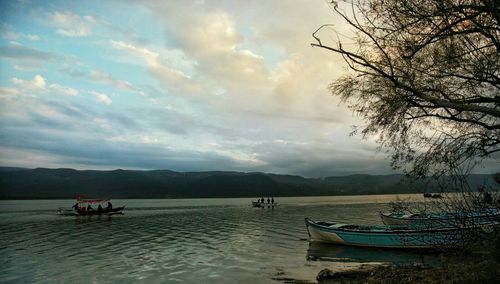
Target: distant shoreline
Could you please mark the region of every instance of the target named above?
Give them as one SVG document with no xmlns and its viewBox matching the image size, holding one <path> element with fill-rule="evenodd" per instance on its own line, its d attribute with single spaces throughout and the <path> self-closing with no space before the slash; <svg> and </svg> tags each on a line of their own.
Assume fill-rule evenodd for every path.
<svg viewBox="0 0 500 284">
<path fill-rule="evenodd" d="M 167 170 L 137 171 L 129 170 L 97 171 L 92 170 L 56 169 L 39 168 L 35 169 L 13 168 L 0 168 L 0 200 L 53 199 L 72 199 L 79 195 L 98 198 L 129 199 L 166 199 L 217 198 L 238 198 L 277 197 L 372 195 L 390 194 L 433 193 L 442 192 L 437 183 L 430 179 L 424 180 L 413 180 L 401 174 L 383 175 L 356 175 L 316 178 L 305 178 L 300 176 L 253 172 L 227 172 L 221 171 L 199 172 L 178 172 Z M 489 185 L 496 186 L 495 181 L 491 175 L 469 175 L 471 186 Z"/>
<path fill-rule="evenodd" d="M 395 195 L 419 195 L 423 193 L 391 193 L 369 194 L 349 194 L 327 195 L 308 195 L 286 196 L 272 196 L 275 198 L 288 198 L 293 197 L 297 198 L 306 197 L 337 197 L 344 196 L 342 197 L 353 196 L 372 196 Z M 245 197 L 231 197 L 225 196 L 227 197 L 188 197 L 190 198 L 177 197 L 167 198 L 169 197 L 161 198 L 163 197 L 153 198 L 143 198 L 139 197 L 129 198 L 112 198 L 115 199 L 122 199 L 127 200 L 125 199 L 144 200 L 155 200 L 170 199 L 174 200 L 195 199 L 247 199 L 256 200 L 259 196 Z M 75 198 L 24 198 L 20 199 L 4 198 L 0 197 L 0 201 L 8 201 L 12 200 L 13 201 L 20 200 L 18 201 L 33 200 L 72 200 L 76 198 L 76 195 Z M 90 196 L 87 198 L 91 198 L 94 196 Z M 267 198 L 267 196 L 264 197 Z"/>
</svg>

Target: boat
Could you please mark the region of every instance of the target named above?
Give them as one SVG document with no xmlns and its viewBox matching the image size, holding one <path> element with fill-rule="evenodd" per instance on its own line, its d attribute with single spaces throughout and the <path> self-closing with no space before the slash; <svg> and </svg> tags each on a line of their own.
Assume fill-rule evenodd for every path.
<svg viewBox="0 0 500 284">
<path fill-rule="evenodd" d="M 474 210 L 450 212 L 411 213 L 397 212 L 393 212 L 387 213 L 379 212 L 380 218 L 385 225 L 408 225 L 432 227 L 438 227 L 458 225 L 476 225 L 500 222 L 500 210 L 497 208 L 486 208 L 479 210 Z"/>
<path fill-rule="evenodd" d="M 389 226 L 385 225 L 375 226 L 346 224 L 334 222 L 318 222 L 305 218 L 306 227 L 311 240 L 352 246 L 403 249 L 432 249 L 453 247 L 466 244 L 485 232 L 491 229 L 490 225 L 498 226 L 498 223 L 485 226 L 452 227 L 444 228 L 422 229 L 409 226 Z"/>
<path fill-rule="evenodd" d="M 252 207 L 262 208 L 264 207 L 264 203 L 256 202 L 257 201 L 252 201 Z"/>
<path fill-rule="evenodd" d="M 424 198 L 442 198 L 444 197 L 440 194 L 436 193 L 436 194 L 429 193 L 425 193 L 423 194 Z"/>
<path fill-rule="evenodd" d="M 59 215 L 68 216 L 77 216 L 79 215 L 77 211 L 74 208 L 70 207 L 59 207 L 58 210 Z"/>
<path fill-rule="evenodd" d="M 122 207 L 110 208 L 111 209 L 104 208 L 101 210 L 84 210 L 80 209 L 76 211 L 79 213 L 77 214 L 81 216 L 100 215 L 108 215 L 123 214 L 123 210 L 125 209 L 125 206 L 120 206 Z"/>
<path fill-rule="evenodd" d="M 69 216 L 81 216 L 104 215 L 108 215 L 123 214 L 123 210 L 125 209 L 125 206 L 116 207 L 112 207 L 110 199 L 83 199 L 78 196 L 76 203 L 72 208 L 64 207 L 59 207 L 58 211 L 60 215 Z M 93 208 L 91 204 L 97 204 L 98 206 L 97 208 Z M 108 206 L 104 207 L 101 205 L 105 204 Z"/>
<path fill-rule="evenodd" d="M 252 207 L 261 208 L 266 208 L 264 207 L 273 208 L 278 205 L 276 204 L 278 203 L 264 203 L 253 201 L 252 202 Z"/>
</svg>

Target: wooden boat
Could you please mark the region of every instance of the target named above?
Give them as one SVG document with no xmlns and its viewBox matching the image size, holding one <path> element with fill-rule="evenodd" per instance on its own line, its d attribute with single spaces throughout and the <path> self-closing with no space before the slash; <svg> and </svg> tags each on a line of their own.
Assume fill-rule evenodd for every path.
<svg viewBox="0 0 500 284">
<path fill-rule="evenodd" d="M 486 229 L 481 226 L 457 227 L 426 229 L 419 229 L 414 227 L 396 226 L 375 226 L 355 225 L 332 222 L 315 222 L 305 217 L 306 226 L 311 240 L 352 246 L 369 247 L 408 249 L 424 248 L 428 249 L 437 248 L 444 248 L 467 244 L 481 234 Z"/>
<path fill-rule="evenodd" d="M 264 203 L 253 201 L 252 202 L 252 207 L 261 208 L 273 208 L 277 206 L 279 204 L 275 203 Z"/>
<path fill-rule="evenodd" d="M 59 215 L 68 216 L 77 216 L 79 215 L 77 211 L 73 208 L 69 207 L 59 207 L 58 210 Z"/>
<path fill-rule="evenodd" d="M 434 194 L 430 193 L 425 193 L 423 194 L 424 198 L 443 198 L 443 196 L 442 195 L 438 193 Z"/>
<path fill-rule="evenodd" d="M 481 210 L 462 211 L 452 212 L 441 212 L 419 213 L 412 214 L 401 212 L 397 212 L 385 213 L 379 212 L 382 222 L 386 225 L 410 225 L 432 227 L 462 225 L 475 225 L 486 224 L 494 222 L 500 222 L 500 210 L 496 208 L 486 208 Z"/>
<path fill-rule="evenodd" d="M 252 207 L 256 207 L 259 208 L 264 207 L 264 203 L 256 202 L 257 201 L 252 201 Z"/>
<path fill-rule="evenodd" d="M 102 215 L 106 215 L 123 214 L 123 210 L 125 209 L 125 206 L 117 207 L 113 208 L 111 204 L 109 199 L 83 199 L 78 195 L 76 203 L 72 208 L 61 207 L 58 211 L 60 215 L 73 216 L 81 216 Z M 96 204 L 99 206 L 96 208 L 92 208 L 92 204 Z M 107 207 L 102 207 L 102 204 L 107 204 Z"/>
<path fill-rule="evenodd" d="M 121 207 L 112 208 L 110 209 L 104 208 L 101 210 L 84 210 L 80 209 L 76 210 L 78 214 L 78 215 L 82 216 L 99 215 L 106 215 L 123 214 L 123 209 L 124 211 L 125 206 L 121 206 Z"/>
</svg>

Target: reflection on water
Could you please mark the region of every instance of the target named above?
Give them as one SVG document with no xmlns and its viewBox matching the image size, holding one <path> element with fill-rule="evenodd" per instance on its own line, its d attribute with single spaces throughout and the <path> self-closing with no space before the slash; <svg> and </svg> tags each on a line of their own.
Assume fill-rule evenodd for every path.
<svg viewBox="0 0 500 284">
<path fill-rule="evenodd" d="M 313 261 L 351 262 L 360 263 L 383 263 L 406 264 L 410 263 L 417 264 L 435 265 L 439 263 L 435 255 L 418 251 L 419 250 L 402 250 L 392 249 L 370 248 L 356 247 L 317 242 L 310 242 L 307 252 L 307 259 Z"/>
<path fill-rule="evenodd" d="M 380 224 L 377 212 L 387 208 L 385 203 L 396 198 L 391 196 L 362 197 L 328 197 L 280 198 L 278 207 L 273 210 L 269 209 L 251 208 L 249 199 L 144 200 L 114 200 L 114 206 L 126 204 L 125 214 L 120 216 L 94 216 L 76 217 L 55 215 L 56 207 L 71 205 L 73 201 L 0 201 L 0 282 L 27 283 L 55 283 L 84 282 L 115 283 L 119 282 L 136 283 L 171 283 L 175 282 L 196 283 L 276 283 L 276 279 L 290 278 L 312 280 L 322 268 L 339 269 L 347 268 L 368 262 L 421 262 L 418 256 L 406 253 L 343 247 L 308 242 L 304 221 L 306 216 L 316 219 L 341 220 L 347 222 Z"/>
</svg>

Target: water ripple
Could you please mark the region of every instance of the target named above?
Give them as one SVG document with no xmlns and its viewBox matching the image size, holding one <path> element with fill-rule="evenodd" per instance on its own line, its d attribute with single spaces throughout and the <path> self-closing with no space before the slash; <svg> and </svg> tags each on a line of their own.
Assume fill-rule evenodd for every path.
<svg viewBox="0 0 500 284">
<path fill-rule="evenodd" d="M 385 207 L 384 203 L 357 203 L 351 200 L 349 204 L 300 203 L 283 205 L 274 209 L 259 209 L 248 206 L 249 202 L 226 200 L 229 205 L 225 205 L 219 200 L 211 201 L 215 206 L 200 206 L 198 199 L 193 206 L 186 201 L 168 201 L 166 206 L 158 201 L 152 201 L 153 206 L 147 207 L 145 201 L 127 201 L 125 215 L 117 216 L 64 217 L 53 214 L 53 209 L 37 210 L 25 205 L 24 210 L 17 210 L 10 202 L 8 210 L 0 211 L 0 230 L 2 234 L 0 240 L 0 282 L 29 283 L 67 283 L 76 280 L 88 282 L 111 283 L 123 282 L 134 283 L 159 283 L 174 282 L 197 283 L 224 283 L 245 282 L 274 283 L 277 274 L 282 276 L 313 279 L 315 274 L 324 266 L 307 259 L 322 259 L 340 261 L 347 259 L 336 250 L 310 247 L 308 242 L 304 241 L 307 235 L 303 220 L 306 216 L 316 219 L 364 223 L 379 223 L 377 212 Z M 358 251 L 346 251 L 355 255 L 363 254 Z M 47 200 L 44 206 L 51 205 Z"/>
</svg>

